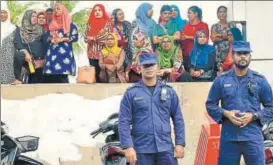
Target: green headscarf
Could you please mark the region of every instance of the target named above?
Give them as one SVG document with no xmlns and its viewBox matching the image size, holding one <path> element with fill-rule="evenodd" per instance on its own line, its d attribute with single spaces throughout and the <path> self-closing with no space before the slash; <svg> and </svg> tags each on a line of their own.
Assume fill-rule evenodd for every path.
<svg viewBox="0 0 273 165">
<path fill-rule="evenodd" d="M 171 36 L 165 35 L 163 37 L 162 35 L 162 40 L 166 38 L 168 38 L 171 42 L 171 47 L 169 51 L 164 50 L 162 46 L 162 43 L 159 44 L 158 51 L 158 63 L 161 69 L 168 68 L 172 68 L 174 63 L 176 59 L 176 55 L 179 50 L 179 49 L 174 43 L 174 41 Z"/>
</svg>

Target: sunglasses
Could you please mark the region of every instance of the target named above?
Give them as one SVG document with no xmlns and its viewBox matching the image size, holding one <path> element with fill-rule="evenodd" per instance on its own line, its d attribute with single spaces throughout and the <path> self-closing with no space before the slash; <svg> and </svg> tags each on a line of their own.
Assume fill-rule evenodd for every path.
<svg viewBox="0 0 273 165">
<path fill-rule="evenodd" d="M 143 68 L 147 68 L 155 66 L 155 64 L 145 64 L 144 63 Z"/>
<path fill-rule="evenodd" d="M 239 56 L 246 55 L 244 56 L 249 56 L 250 54 L 250 52 L 243 51 L 241 52 L 237 52 L 237 55 Z"/>
</svg>

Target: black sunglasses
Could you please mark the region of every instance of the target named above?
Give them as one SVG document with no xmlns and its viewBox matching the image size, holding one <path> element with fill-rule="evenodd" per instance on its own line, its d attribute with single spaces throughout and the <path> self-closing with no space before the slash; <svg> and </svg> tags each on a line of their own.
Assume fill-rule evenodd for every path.
<svg viewBox="0 0 273 165">
<path fill-rule="evenodd" d="M 251 53 L 246 51 L 242 51 L 240 52 L 236 52 L 238 56 L 240 56 L 244 55 L 249 56 L 250 54 Z"/>
<path fill-rule="evenodd" d="M 145 64 L 144 63 L 143 68 L 148 68 L 154 66 L 156 64 Z"/>
</svg>

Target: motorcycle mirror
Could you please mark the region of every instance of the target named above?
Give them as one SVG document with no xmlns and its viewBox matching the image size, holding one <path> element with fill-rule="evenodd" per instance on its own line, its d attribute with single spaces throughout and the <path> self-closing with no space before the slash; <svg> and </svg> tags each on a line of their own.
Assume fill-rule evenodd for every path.
<svg viewBox="0 0 273 165">
<path fill-rule="evenodd" d="M 1 134 L 8 134 L 9 133 L 9 129 L 7 125 L 2 122 L 1 123 Z"/>
<path fill-rule="evenodd" d="M 37 150 L 39 143 L 39 137 L 29 136 L 22 136 L 24 137 L 19 137 L 15 139 L 21 144 L 22 149 L 26 152 L 34 151 Z"/>
</svg>

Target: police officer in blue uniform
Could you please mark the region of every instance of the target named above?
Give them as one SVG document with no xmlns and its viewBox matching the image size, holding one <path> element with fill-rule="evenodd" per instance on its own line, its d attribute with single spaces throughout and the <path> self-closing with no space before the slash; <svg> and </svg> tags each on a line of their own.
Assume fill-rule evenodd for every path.
<svg viewBox="0 0 273 165">
<path fill-rule="evenodd" d="M 177 165 L 177 158 L 183 158 L 184 156 L 185 137 L 184 122 L 179 103 L 178 97 L 175 91 L 169 86 L 157 80 L 158 65 L 157 64 L 157 56 L 153 53 L 145 53 L 139 56 L 139 59 L 142 76 L 142 80 L 135 84 L 126 91 L 121 102 L 120 108 L 119 125 L 119 136 L 122 147 L 125 151 L 125 155 L 129 163 L 139 165 Z M 174 125 L 175 139 L 175 147 L 172 143 L 170 117 L 172 120 Z"/>
<path fill-rule="evenodd" d="M 209 93 L 206 103 L 206 109 L 210 116 L 217 122 L 222 124 L 220 144 L 220 150 L 218 162 L 219 165 L 239 165 L 241 156 L 243 154 L 246 165 L 265 165 L 264 148 L 262 130 L 262 124 L 267 121 L 273 118 L 273 106 L 272 89 L 264 76 L 248 68 L 251 58 L 250 52 L 251 51 L 249 42 L 239 41 L 233 43 L 233 60 L 235 65 L 232 70 L 223 73 L 215 79 Z M 221 100 L 221 107 L 217 106 Z M 260 107 L 262 103 L 263 108 Z"/>
</svg>

